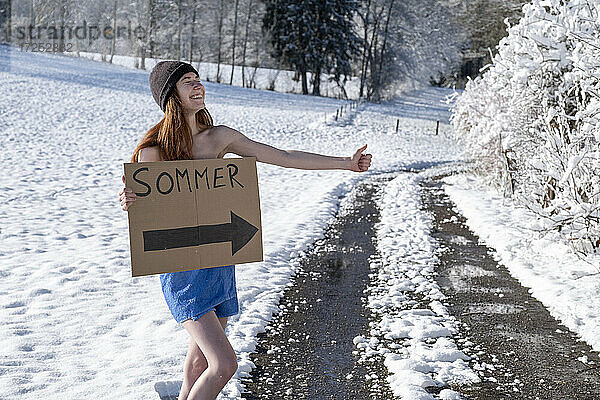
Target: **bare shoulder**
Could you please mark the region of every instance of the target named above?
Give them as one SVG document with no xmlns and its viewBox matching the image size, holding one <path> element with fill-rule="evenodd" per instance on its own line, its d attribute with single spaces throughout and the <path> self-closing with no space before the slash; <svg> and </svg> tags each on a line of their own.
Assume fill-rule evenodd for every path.
<svg viewBox="0 0 600 400">
<path fill-rule="evenodd" d="M 152 147 L 147 147 L 140 150 L 138 157 L 138 161 L 141 162 L 149 162 L 162 161 L 162 158 L 158 146 L 150 146 Z"/>
<path fill-rule="evenodd" d="M 232 152 L 232 148 L 231 147 L 232 143 L 237 142 L 241 139 L 246 137 L 238 131 L 227 126 L 223 125 L 219 125 L 212 128 L 212 133 L 219 144 L 219 149 L 217 157 L 220 158 L 226 154 Z"/>
<path fill-rule="evenodd" d="M 234 129 L 224 125 L 219 125 L 212 128 L 213 133 L 220 139 L 222 139 L 229 142 L 232 139 L 239 138 L 237 137 L 243 136 L 240 132 Z"/>
</svg>

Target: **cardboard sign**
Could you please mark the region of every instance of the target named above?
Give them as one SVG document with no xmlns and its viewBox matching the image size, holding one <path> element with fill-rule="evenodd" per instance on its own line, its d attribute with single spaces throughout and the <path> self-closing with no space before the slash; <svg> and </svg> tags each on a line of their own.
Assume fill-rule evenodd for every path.
<svg viewBox="0 0 600 400">
<path fill-rule="evenodd" d="M 261 220 L 256 165 L 256 158 L 238 158 L 128 163 L 124 164 L 126 185 L 136 193 L 137 199 L 128 209 L 132 276 L 138 276 L 180 271 L 259 261 L 263 261 Z"/>
</svg>

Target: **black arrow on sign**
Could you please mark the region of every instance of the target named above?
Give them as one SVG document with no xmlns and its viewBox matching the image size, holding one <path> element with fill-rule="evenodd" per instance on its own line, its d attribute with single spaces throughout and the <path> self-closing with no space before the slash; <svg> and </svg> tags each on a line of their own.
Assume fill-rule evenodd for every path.
<svg viewBox="0 0 600 400">
<path fill-rule="evenodd" d="M 259 229 L 257 228 L 231 211 L 230 210 L 231 222 L 227 223 L 212 225 L 204 225 L 188 227 L 170 229 L 143 231 L 144 247 L 144 251 L 153 251 L 196 246 L 216 243 L 231 242 L 232 248 L 232 256 L 249 242 Z"/>
</svg>

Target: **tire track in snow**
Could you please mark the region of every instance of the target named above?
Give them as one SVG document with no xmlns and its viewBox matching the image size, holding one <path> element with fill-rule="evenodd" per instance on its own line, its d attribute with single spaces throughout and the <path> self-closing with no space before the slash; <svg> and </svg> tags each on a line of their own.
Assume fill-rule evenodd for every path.
<svg viewBox="0 0 600 400">
<path fill-rule="evenodd" d="M 458 331 L 456 320 L 447 311 L 444 296 L 435 280 L 435 266 L 438 261 L 436 251 L 438 244 L 431 236 L 431 217 L 422 210 L 419 186 L 423 174 L 448 167 L 432 162 L 419 166 L 425 170 L 417 175 L 415 170 L 395 172 L 393 179 L 384 187 L 377 202 L 381 212 L 381 220 L 376 226 L 377 256 L 370 260 L 370 266 L 373 272 L 367 293 L 367 305 L 372 313 L 374 321 L 367 336 L 354 338 L 355 343 L 361 351 L 361 358 L 368 360 L 382 357 L 388 373 L 387 380 L 395 398 L 411 400 L 430 400 L 434 399 L 455 400 L 462 397 L 450 387 L 457 382 L 469 384 L 480 380 L 466 362 L 471 358 L 455 344 L 455 336 Z"/>
</svg>

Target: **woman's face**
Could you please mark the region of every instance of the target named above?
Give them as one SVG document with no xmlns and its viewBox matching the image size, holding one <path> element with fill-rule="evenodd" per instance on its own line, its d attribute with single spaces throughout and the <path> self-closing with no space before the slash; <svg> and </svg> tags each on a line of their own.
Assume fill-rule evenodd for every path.
<svg viewBox="0 0 600 400">
<path fill-rule="evenodd" d="M 193 72 L 188 72 L 180 78 L 180 79 L 176 84 L 176 89 L 185 110 L 194 113 L 205 108 L 204 97 L 205 99 L 205 89 L 201 83 L 198 76 Z"/>
</svg>

